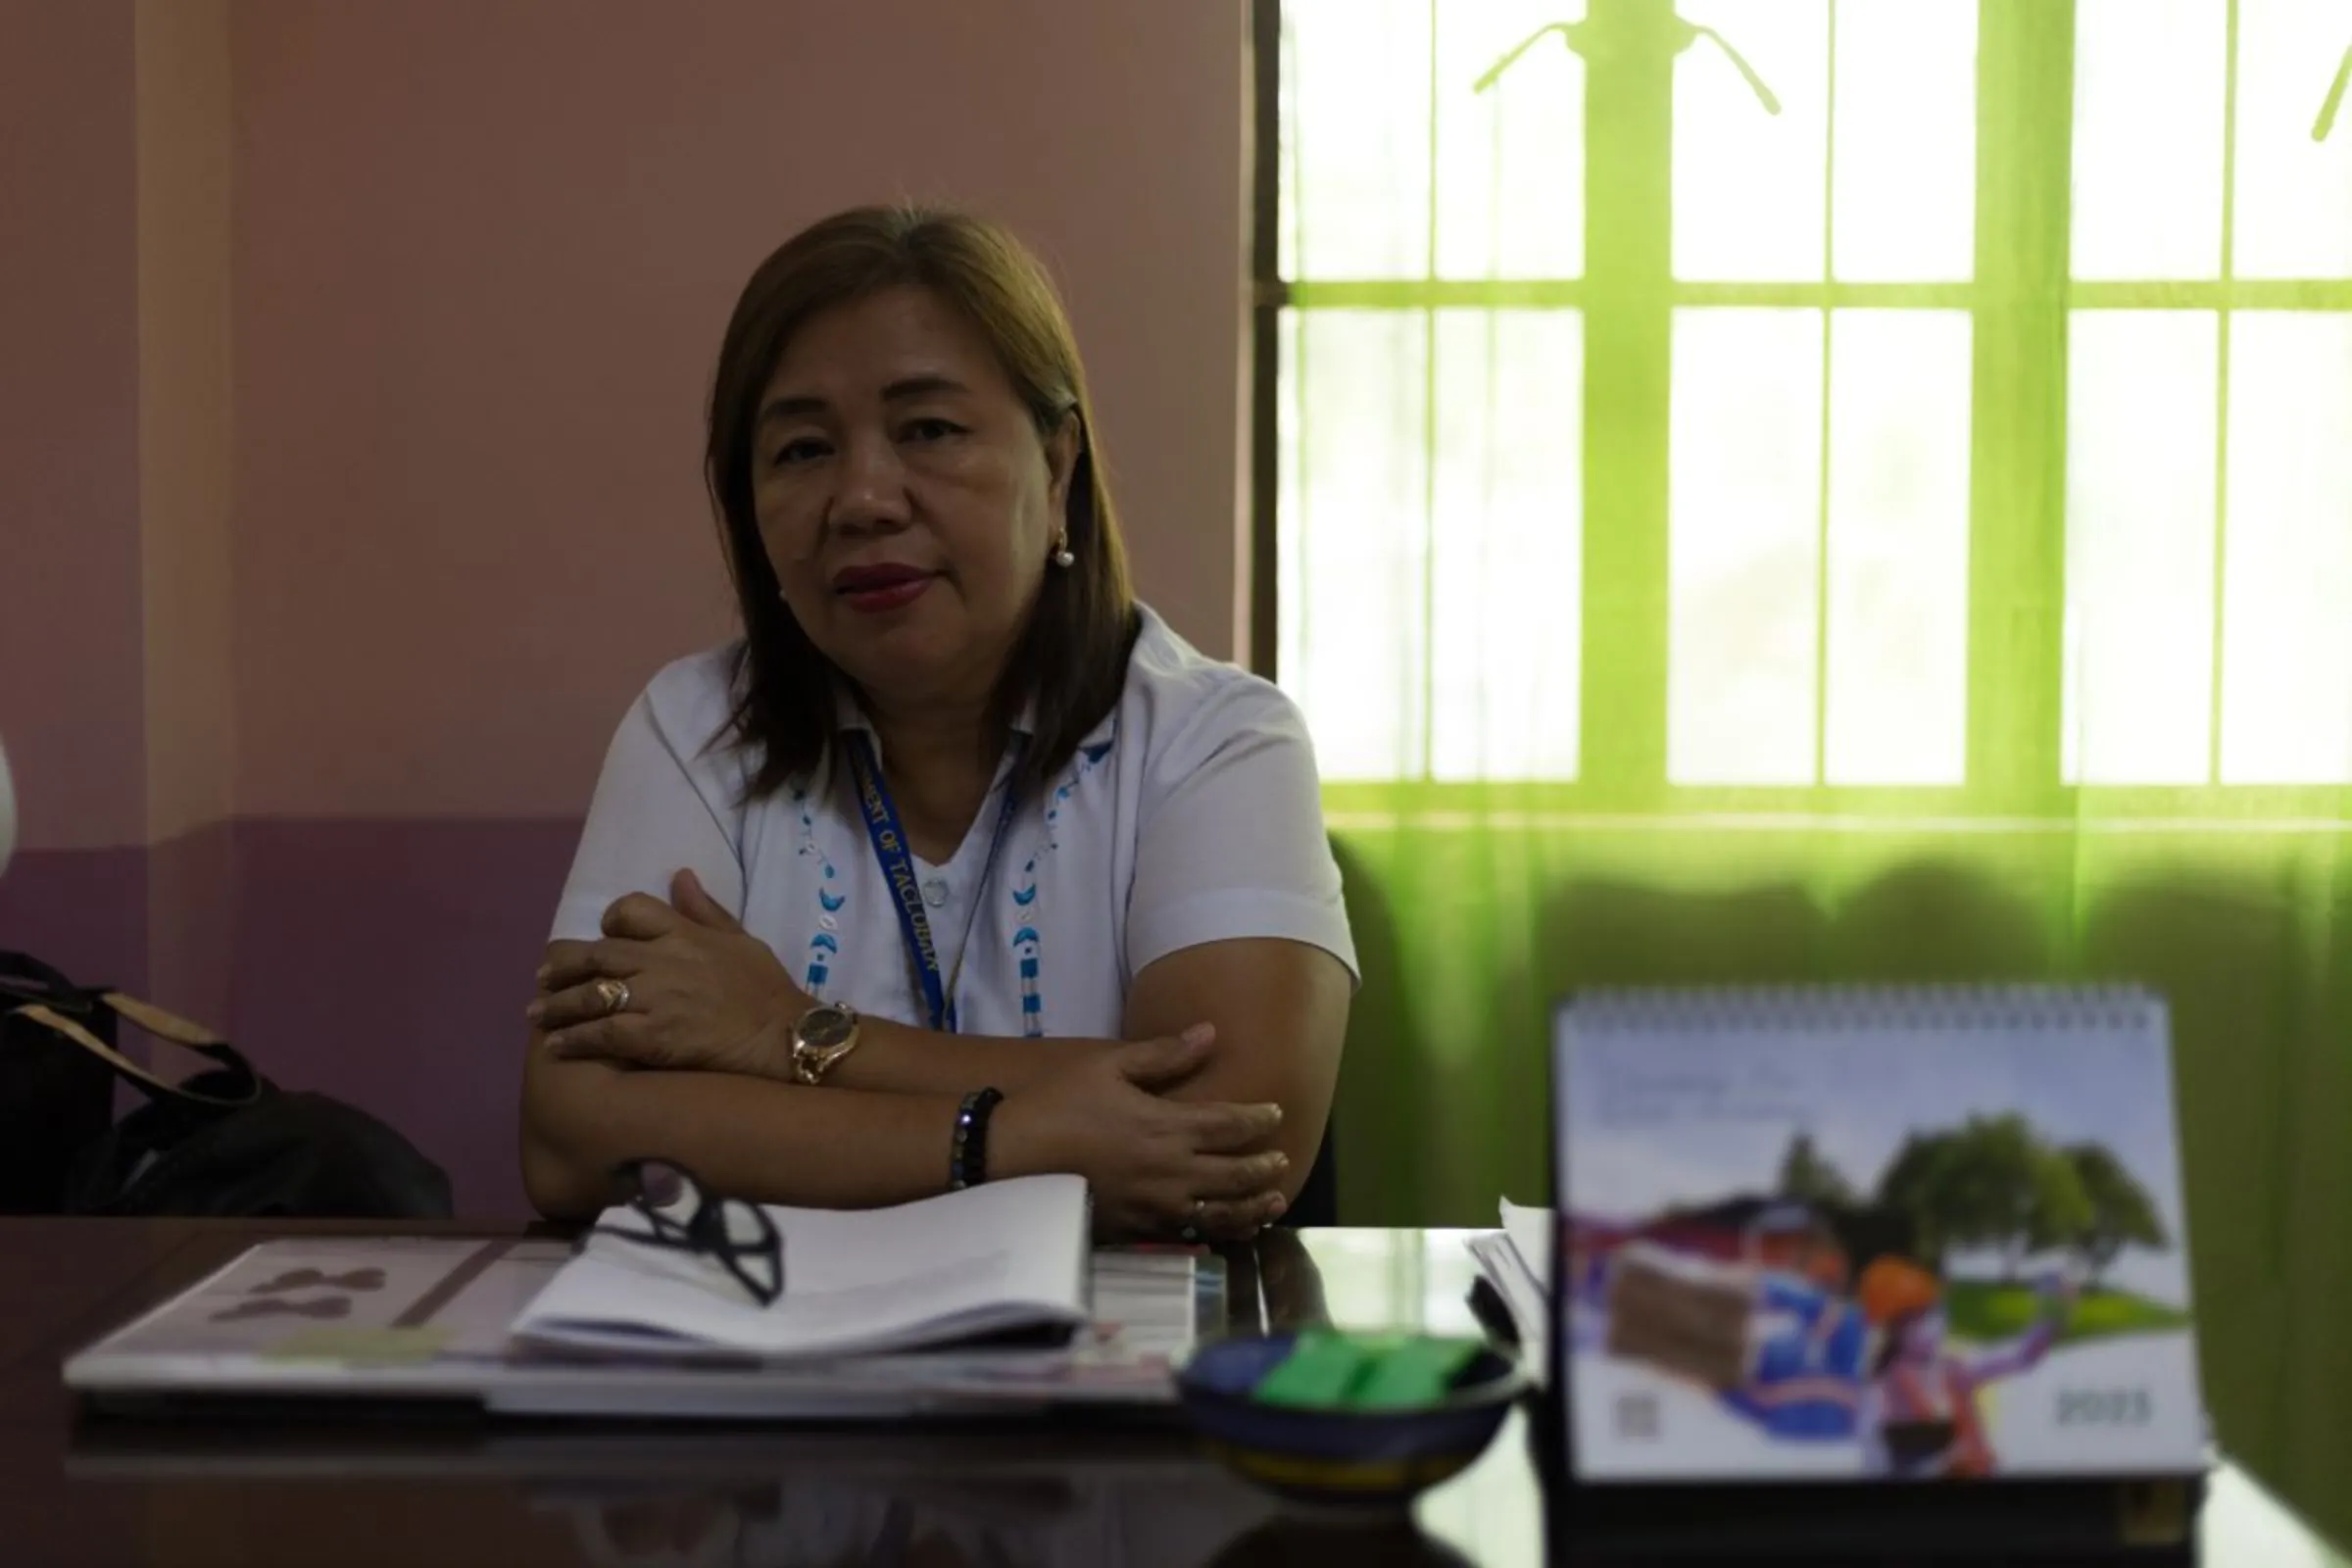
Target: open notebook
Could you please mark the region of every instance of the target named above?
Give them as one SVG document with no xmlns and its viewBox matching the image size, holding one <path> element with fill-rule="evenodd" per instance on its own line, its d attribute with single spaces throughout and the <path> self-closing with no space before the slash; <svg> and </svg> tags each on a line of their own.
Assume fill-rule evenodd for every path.
<svg viewBox="0 0 2352 1568">
<path fill-rule="evenodd" d="M 512 1335 L 525 1346 L 570 1352 L 614 1352 L 636 1357 L 732 1352 L 768 1360 L 876 1354 L 1018 1334 L 1059 1342 L 1088 1321 L 1089 1225 L 1087 1186 L 1077 1175 L 1008 1179 L 885 1209 L 853 1212 L 768 1207 L 780 1244 L 781 1295 L 763 1305 L 718 1262 L 707 1256 L 629 1239 L 648 1231 L 644 1216 L 627 1207 L 608 1210 L 578 1255 L 567 1262 L 514 1321 Z"/>
</svg>

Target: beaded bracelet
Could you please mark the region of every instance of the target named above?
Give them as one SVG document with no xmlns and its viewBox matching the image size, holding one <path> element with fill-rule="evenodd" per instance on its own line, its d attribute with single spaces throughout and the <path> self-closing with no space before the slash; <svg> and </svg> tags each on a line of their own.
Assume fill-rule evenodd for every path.
<svg viewBox="0 0 2352 1568">
<path fill-rule="evenodd" d="M 987 1179 L 986 1144 L 989 1121 L 994 1108 L 1004 1097 L 996 1088 L 984 1088 L 966 1095 L 961 1102 L 956 1121 L 951 1157 L 949 1191 L 958 1191 L 983 1183 Z"/>
</svg>

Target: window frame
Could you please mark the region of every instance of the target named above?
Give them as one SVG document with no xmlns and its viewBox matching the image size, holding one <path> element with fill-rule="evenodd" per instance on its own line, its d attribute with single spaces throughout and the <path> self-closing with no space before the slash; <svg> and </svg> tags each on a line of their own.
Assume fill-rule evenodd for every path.
<svg viewBox="0 0 2352 1568">
<path fill-rule="evenodd" d="M 2216 456 L 2212 507 L 2213 584 L 2206 624 L 2210 647 L 2205 780 L 2198 784 L 2055 783 L 2068 801 L 2089 799 L 2121 815 L 2193 818 L 2221 807 L 2232 812 L 2289 822 L 2298 815 L 2321 821 L 2343 816 L 2347 784 L 2228 784 L 2221 781 L 2224 722 L 2231 334 L 2234 316 L 2243 310 L 2352 313 L 2352 279 L 2243 279 L 2235 274 L 2235 207 L 2239 173 L 2237 154 L 2241 0 L 2226 0 L 2219 272 L 2217 278 L 2147 280 L 2075 279 L 2069 264 L 2061 271 L 2069 329 L 2076 313 L 2112 310 L 2211 314 L 2217 328 L 2213 438 Z M 2065 0 L 2068 12 L 2068 127 L 2071 158 L 2073 0 Z M 2063 670 L 2058 710 L 2063 713 Z"/>
<path fill-rule="evenodd" d="M 1980 0 L 1974 272 L 1959 284 L 1677 282 L 1671 254 L 1674 48 L 1672 0 L 1589 0 L 1587 65 L 1584 188 L 1587 212 L 1609 211 L 1609 225 L 1588 223 L 1583 277 L 1484 280 L 1289 279 L 1281 275 L 1282 0 L 1252 0 L 1250 663 L 1268 679 L 1279 676 L 1280 338 L 1289 312 L 1338 308 L 1411 311 L 1492 306 L 1583 312 L 1583 517 L 1611 520 L 1584 531 L 1579 773 L 1574 781 L 1340 781 L 1326 786 L 1334 809 L 1611 817 L 1847 819 L 1907 829 L 1943 819 L 2077 820 L 2086 813 L 2205 826 L 2222 806 L 2235 828 L 2254 815 L 2334 821 L 2344 813 L 2345 786 L 2219 784 L 2221 570 L 2209 631 L 2217 647 L 2208 782 L 2189 786 L 2069 784 L 2062 779 L 2069 329 L 2077 309 L 2218 310 L 2222 324 L 2218 444 L 2227 445 L 2229 318 L 2236 309 L 2352 309 L 2352 282 L 2234 279 L 2229 203 L 2235 187 L 2238 0 L 2230 0 L 2222 278 L 2187 282 L 2078 282 L 2071 274 L 2075 0 Z M 1728 306 L 1967 309 L 1972 341 L 1966 731 L 1963 781 L 1952 785 L 1683 785 L 1667 782 L 1667 539 L 1672 334 L 1676 310 Z M 2214 540 L 2222 549 L 2227 515 L 2217 487 Z M 1816 697 L 1817 753 L 1827 723 Z"/>
</svg>

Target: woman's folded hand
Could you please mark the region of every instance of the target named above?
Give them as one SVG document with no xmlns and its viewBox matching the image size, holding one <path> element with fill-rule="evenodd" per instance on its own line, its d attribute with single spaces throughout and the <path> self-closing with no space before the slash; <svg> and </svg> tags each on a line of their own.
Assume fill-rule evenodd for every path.
<svg viewBox="0 0 2352 1568">
<path fill-rule="evenodd" d="M 1097 1229 L 1107 1237 L 1172 1237 L 1190 1228 L 1202 1239 L 1244 1240 L 1284 1212 L 1278 1186 L 1288 1167 L 1287 1155 L 1258 1148 L 1281 1126 L 1280 1105 L 1182 1102 L 1163 1095 L 1200 1069 L 1215 1039 L 1212 1027 L 1199 1024 L 1181 1035 L 1074 1055 L 1004 1101 L 995 1113 L 990 1139 L 990 1173 L 999 1177 L 1047 1172 L 1074 1172 L 1087 1178 L 1093 1195 Z"/>
<path fill-rule="evenodd" d="M 673 904 L 637 893 L 617 901 L 606 914 L 601 942 L 553 942 L 539 974 L 540 995 L 525 1011 L 529 1021 L 545 1034 L 548 1052 L 562 1059 L 596 1058 L 642 1068 L 729 1072 L 775 1078 L 790 1076 L 790 1027 L 809 1005 L 772 951 L 712 901 L 691 872 L 680 872 L 672 887 Z"/>
</svg>

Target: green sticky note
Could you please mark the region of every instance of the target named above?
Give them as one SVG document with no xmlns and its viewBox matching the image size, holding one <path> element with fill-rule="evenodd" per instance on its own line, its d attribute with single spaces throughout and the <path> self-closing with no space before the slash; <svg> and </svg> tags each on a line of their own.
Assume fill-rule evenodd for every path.
<svg viewBox="0 0 2352 1568">
<path fill-rule="evenodd" d="M 1415 1338 L 1399 1345 L 1374 1359 L 1352 1390 L 1350 1402 L 1358 1408 L 1405 1408 L 1438 1402 L 1450 1391 L 1454 1380 L 1482 1348 L 1474 1340 Z"/>
<path fill-rule="evenodd" d="M 1338 1406 L 1348 1404 L 1354 1385 L 1373 1359 L 1374 1349 L 1366 1344 L 1341 1334 L 1311 1331 L 1298 1336 L 1290 1353 L 1259 1380 L 1251 1394 L 1258 1402 L 1288 1406 Z"/>
<path fill-rule="evenodd" d="M 430 1361 L 450 1340 L 449 1330 L 436 1327 L 391 1328 L 340 1327 L 328 1326 L 306 1330 L 287 1337 L 260 1352 L 265 1360 L 321 1360 L 351 1363 L 401 1364 Z"/>
</svg>

